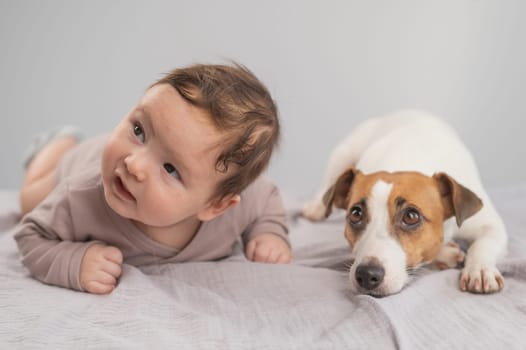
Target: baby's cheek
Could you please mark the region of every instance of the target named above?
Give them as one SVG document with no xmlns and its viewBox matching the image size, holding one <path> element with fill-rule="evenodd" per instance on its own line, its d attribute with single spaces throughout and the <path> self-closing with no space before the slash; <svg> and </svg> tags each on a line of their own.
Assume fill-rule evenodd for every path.
<svg viewBox="0 0 526 350">
<path fill-rule="evenodd" d="M 163 227 L 169 226 L 174 224 L 178 222 L 178 218 L 174 210 L 168 206 L 165 205 L 158 201 L 156 205 L 155 202 L 143 203 L 138 209 L 139 221 L 152 226 Z"/>
</svg>

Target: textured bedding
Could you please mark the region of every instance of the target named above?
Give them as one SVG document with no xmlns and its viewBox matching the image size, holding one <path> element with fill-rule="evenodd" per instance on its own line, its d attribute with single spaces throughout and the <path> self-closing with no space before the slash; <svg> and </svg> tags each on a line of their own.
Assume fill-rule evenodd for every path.
<svg viewBox="0 0 526 350">
<path fill-rule="evenodd" d="M 110 295 L 98 296 L 45 285 L 30 278 L 26 269 L 21 265 L 15 243 L 9 228 L 17 221 L 17 194 L 13 191 L 0 191 L 0 348 L 46 348 L 61 349 L 84 348 L 117 348 L 136 349 L 155 348 L 212 349 L 426 349 L 517 349 L 526 347 L 526 185 L 491 190 L 490 194 L 504 219 L 510 235 L 509 253 L 498 265 L 505 278 L 505 289 L 500 293 L 489 295 L 477 295 L 460 292 L 458 288 L 458 270 L 437 271 L 423 268 L 399 294 L 379 299 L 368 296 L 351 294 L 347 289 L 345 272 L 349 251 L 343 236 L 343 214 L 339 213 L 323 223 L 311 223 L 296 216 L 299 206 L 298 198 L 286 197 L 286 205 L 290 212 L 290 234 L 295 256 L 294 264 L 287 265 L 270 265 L 247 262 L 239 246 L 234 256 L 217 262 L 173 264 L 138 268 L 126 265 L 117 289 Z"/>
</svg>

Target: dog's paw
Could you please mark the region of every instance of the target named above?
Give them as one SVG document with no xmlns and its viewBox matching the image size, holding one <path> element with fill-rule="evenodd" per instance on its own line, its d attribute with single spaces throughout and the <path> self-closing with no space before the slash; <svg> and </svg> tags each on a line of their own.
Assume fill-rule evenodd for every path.
<svg viewBox="0 0 526 350">
<path fill-rule="evenodd" d="M 442 247 L 437 258 L 433 261 L 434 266 L 440 270 L 451 268 L 456 268 L 458 265 L 463 263 L 465 258 L 465 254 L 457 243 L 453 241 L 450 241 Z"/>
<path fill-rule="evenodd" d="M 319 221 L 325 218 L 326 207 L 325 206 L 322 201 L 318 200 L 311 200 L 304 205 L 302 209 L 302 216 L 312 221 Z"/>
<path fill-rule="evenodd" d="M 504 286 L 504 280 L 497 268 L 480 265 L 465 266 L 461 272 L 459 284 L 462 291 L 468 291 L 474 293 L 492 293 L 500 291 Z"/>
</svg>

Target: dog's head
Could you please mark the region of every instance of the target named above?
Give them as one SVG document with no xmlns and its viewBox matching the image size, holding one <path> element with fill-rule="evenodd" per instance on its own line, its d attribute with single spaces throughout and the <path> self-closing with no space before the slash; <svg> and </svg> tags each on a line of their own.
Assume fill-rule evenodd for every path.
<svg viewBox="0 0 526 350">
<path fill-rule="evenodd" d="M 354 262 L 350 270 L 351 288 L 356 292 L 379 296 L 383 296 L 399 292 L 408 279 L 408 270 L 432 261 L 439 253 L 443 240 L 443 222 L 454 216 L 458 225 L 481 209 L 482 201 L 472 192 L 444 173 L 438 173 L 430 177 L 416 172 L 397 172 L 393 173 L 381 172 L 366 174 L 352 168 L 344 172 L 325 194 L 326 217 L 330 215 L 333 206 L 346 210 L 345 236 L 353 250 Z"/>
</svg>

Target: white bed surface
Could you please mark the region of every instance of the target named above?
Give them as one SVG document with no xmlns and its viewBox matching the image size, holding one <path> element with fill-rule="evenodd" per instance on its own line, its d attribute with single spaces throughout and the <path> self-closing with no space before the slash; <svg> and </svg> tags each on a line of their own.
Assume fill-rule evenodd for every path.
<svg viewBox="0 0 526 350">
<path fill-rule="evenodd" d="M 137 349 L 152 348 L 217 349 L 444 349 L 471 348 L 520 349 L 526 342 L 526 184 L 489 191 L 505 221 L 510 235 L 509 255 L 498 265 L 505 278 L 505 288 L 500 294 L 478 295 L 460 292 L 458 288 L 458 270 L 432 271 L 427 269 L 399 294 L 379 299 L 368 296 L 351 294 L 347 288 L 344 262 L 350 253 L 343 236 L 343 215 L 338 214 L 325 222 L 316 224 L 291 216 L 291 236 L 296 261 L 289 265 L 272 265 L 252 263 L 245 260 L 240 249 L 230 258 L 216 262 L 174 264 L 137 268 L 126 265 L 118 287 L 111 295 L 97 296 L 45 285 L 30 278 L 26 269 L 21 265 L 15 243 L 8 228 L 17 220 L 17 192 L 0 190 L 0 348 L 50 348 L 57 349 L 86 348 L 116 348 Z M 298 210 L 299 200 L 287 197 L 286 204 L 292 214 Z"/>
</svg>

